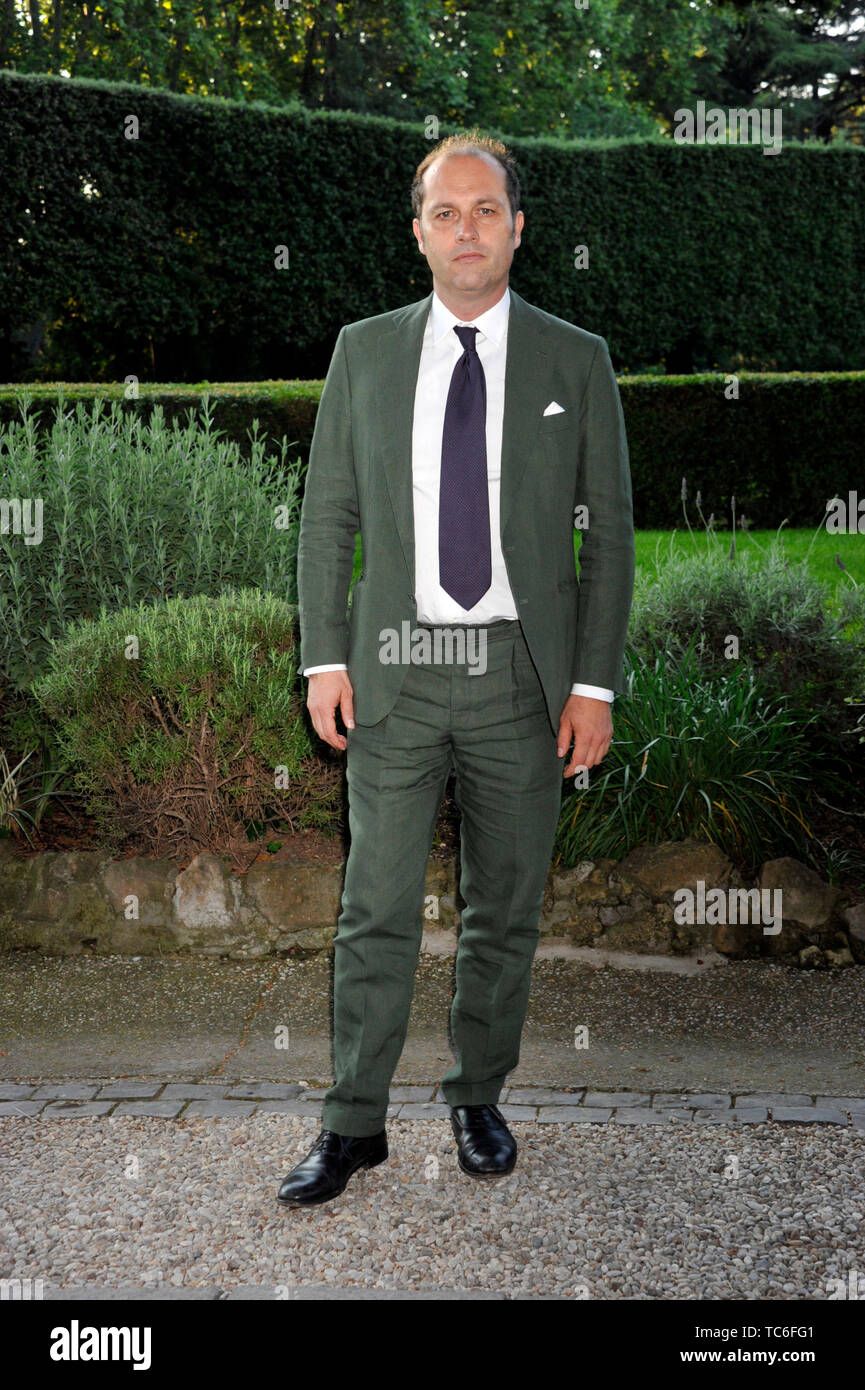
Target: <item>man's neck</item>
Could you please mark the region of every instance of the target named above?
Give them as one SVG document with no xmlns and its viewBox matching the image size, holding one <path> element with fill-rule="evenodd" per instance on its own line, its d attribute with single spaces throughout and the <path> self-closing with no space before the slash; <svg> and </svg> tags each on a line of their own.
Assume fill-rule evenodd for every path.
<svg viewBox="0 0 865 1390">
<path fill-rule="evenodd" d="M 456 296 L 452 293 L 441 288 L 434 279 L 434 289 L 439 298 L 448 310 L 463 322 L 472 322 L 501 301 L 508 287 L 507 280 L 483 296 Z"/>
</svg>

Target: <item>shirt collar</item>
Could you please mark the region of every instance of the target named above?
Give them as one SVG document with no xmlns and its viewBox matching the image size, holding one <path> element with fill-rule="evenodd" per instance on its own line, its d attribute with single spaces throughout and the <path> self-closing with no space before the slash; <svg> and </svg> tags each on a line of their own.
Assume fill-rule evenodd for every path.
<svg viewBox="0 0 865 1390">
<path fill-rule="evenodd" d="M 507 328 L 510 300 L 510 288 L 506 286 L 504 293 L 498 302 L 471 322 L 471 326 L 477 327 L 485 336 L 493 340 L 497 344 L 501 343 Z M 431 311 L 433 340 L 437 345 L 446 334 L 453 334 L 454 325 L 462 325 L 466 323 L 450 311 L 434 290 Z"/>
</svg>

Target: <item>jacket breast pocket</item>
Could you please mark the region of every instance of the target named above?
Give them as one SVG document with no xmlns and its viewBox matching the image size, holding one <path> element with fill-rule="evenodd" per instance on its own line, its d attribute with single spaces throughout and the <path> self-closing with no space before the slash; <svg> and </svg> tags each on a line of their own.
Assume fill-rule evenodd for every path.
<svg viewBox="0 0 865 1390">
<path fill-rule="evenodd" d="M 572 412 L 564 410 L 542 418 L 538 430 L 539 437 L 557 433 L 572 426 L 573 419 Z"/>
</svg>

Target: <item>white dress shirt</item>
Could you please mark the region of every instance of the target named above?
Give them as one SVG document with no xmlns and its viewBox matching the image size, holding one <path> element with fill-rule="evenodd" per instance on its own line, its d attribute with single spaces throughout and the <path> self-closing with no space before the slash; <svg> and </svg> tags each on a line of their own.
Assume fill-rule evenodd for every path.
<svg viewBox="0 0 865 1390">
<path fill-rule="evenodd" d="M 507 286 L 501 299 L 467 326 L 478 327 L 475 343 L 486 381 L 486 443 L 492 574 L 490 587 L 473 608 L 466 610 L 439 584 L 438 526 L 442 439 L 447 399 L 454 368 L 464 351 L 453 326 L 464 324 L 446 306 L 434 291 L 422 348 L 414 402 L 412 460 L 415 555 L 415 594 L 418 622 L 440 626 L 469 623 L 483 625 L 502 619 L 515 620 L 518 616 L 503 557 L 500 533 L 500 494 L 502 434 L 510 293 Z M 614 691 L 576 682 L 570 693 L 613 702 Z M 308 668 L 302 673 L 307 676 L 322 671 L 347 669 L 344 663 Z"/>
</svg>

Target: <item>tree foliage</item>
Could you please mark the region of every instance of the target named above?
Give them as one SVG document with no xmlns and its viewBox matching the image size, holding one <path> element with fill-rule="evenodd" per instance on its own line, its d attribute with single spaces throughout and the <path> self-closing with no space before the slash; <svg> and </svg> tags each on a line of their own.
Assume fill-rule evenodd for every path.
<svg viewBox="0 0 865 1390">
<path fill-rule="evenodd" d="M 576 137 L 644 135 L 668 131 L 676 109 L 704 98 L 708 103 L 784 105 L 786 133 L 828 139 L 843 128 L 858 141 L 865 89 L 863 9 L 851 0 L 757 0 L 593 0 L 583 9 L 576 0 L 358 0 L 4 0 L 0 0 L 0 67 L 165 87 L 174 92 L 363 112 L 422 122 L 434 116 L 442 125 L 479 124 L 515 135 Z"/>
</svg>

